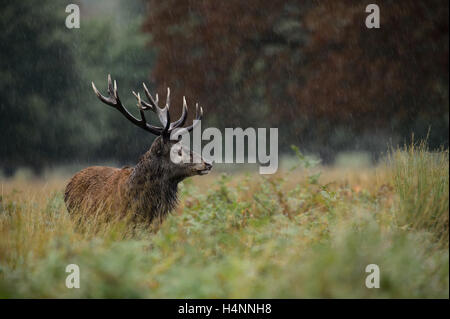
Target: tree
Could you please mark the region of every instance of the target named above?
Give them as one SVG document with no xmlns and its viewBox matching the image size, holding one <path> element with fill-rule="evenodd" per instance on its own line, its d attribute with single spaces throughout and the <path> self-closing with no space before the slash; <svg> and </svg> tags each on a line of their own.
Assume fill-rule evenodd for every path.
<svg viewBox="0 0 450 319">
<path fill-rule="evenodd" d="M 111 73 L 118 81 L 124 101 L 130 107 L 132 112 L 136 112 L 135 101 L 131 93 L 145 79 L 152 64 L 154 53 L 146 47 L 150 37 L 139 30 L 141 23 L 138 13 L 143 11 L 142 3 L 107 2 L 118 13 L 115 18 L 105 17 L 104 12 L 94 12 L 93 7 L 81 7 L 81 29 L 66 29 L 65 24 L 65 3 L 47 0 L 38 2 L 10 1 L 2 2 L 0 45 L 0 96 L 0 125 L 2 132 L 0 139 L 0 167 L 10 176 L 18 166 L 30 166 L 38 173 L 45 167 L 62 163 L 105 161 L 132 162 L 150 146 L 153 137 L 130 125 L 112 108 L 108 109 L 97 100 L 91 88 L 91 81 L 95 81 L 99 88 L 105 89 L 107 73 Z"/>
<path fill-rule="evenodd" d="M 299 2 L 283 0 L 217 1 L 149 1 L 148 17 L 143 29 L 152 34 L 154 43 L 159 53 L 152 76 L 161 86 L 174 85 L 178 88 L 174 93 L 199 99 L 210 116 L 216 117 L 208 123 L 219 126 L 279 126 L 282 148 L 297 142 L 329 159 L 336 150 L 359 147 L 378 151 L 385 148 L 387 136 L 398 139 L 408 137 L 414 131 L 424 135 L 432 125 L 431 145 L 448 144 L 448 95 L 448 1 L 417 1 L 410 3 L 391 1 L 380 1 L 381 29 L 366 29 L 364 22 L 366 17 L 365 4 L 358 1 L 305 1 Z M 386 137 L 376 140 L 382 134 Z"/>
<path fill-rule="evenodd" d="M 0 125 L 2 132 L 0 139 L 0 165 L 10 174 L 17 166 L 28 165 L 38 172 L 46 162 L 53 162 L 62 157 L 70 157 L 74 155 L 72 147 L 75 140 L 72 134 L 77 129 L 76 124 L 72 119 L 78 110 L 73 107 L 73 85 L 78 82 L 74 58 L 70 46 L 70 39 L 67 35 L 68 31 L 64 26 L 64 10 L 56 10 L 51 1 L 41 1 L 38 6 L 29 1 L 7 1 L 2 3 L 2 19 L 0 19 L 0 27 L 2 31 L 0 35 L 0 97 Z"/>
<path fill-rule="evenodd" d="M 90 122 L 97 128 L 89 134 L 92 142 L 92 150 L 89 160 L 113 161 L 124 163 L 135 163 L 138 159 L 150 146 L 154 136 L 132 125 L 127 121 L 113 108 L 109 108 L 100 102 L 92 91 L 91 82 L 93 81 L 102 92 L 106 92 L 107 77 L 108 73 L 117 81 L 119 93 L 124 104 L 134 115 L 138 116 L 136 101 L 131 91 L 142 91 L 142 82 L 148 82 L 148 72 L 152 67 L 155 56 L 155 52 L 147 45 L 151 39 L 150 35 L 141 32 L 142 19 L 140 15 L 143 11 L 143 7 L 136 2 L 116 2 L 112 9 L 116 19 L 111 19 L 111 15 L 102 13 L 84 20 L 84 25 L 77 34 L 76 42 L 78 45 L 76 49 L 77 68 L 82 76 L 82 94 L 85 105 L 91 115 Z M 78 144 L 76 148 L 80 153 L 84 148 L 84 144 Z"/>
</svg>

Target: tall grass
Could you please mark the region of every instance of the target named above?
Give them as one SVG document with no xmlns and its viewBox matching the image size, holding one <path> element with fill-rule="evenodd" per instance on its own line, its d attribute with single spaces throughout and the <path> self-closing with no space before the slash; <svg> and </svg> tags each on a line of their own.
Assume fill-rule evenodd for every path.
<svg viewBox="0 0 450 319">
<path fill-rule="evenodd" d="M 316 163 L 298 153 L 300 168 L 268 177 L 256 175 L 214 175 L 185 181 L 180 188 L 180 206 L 160 225 L 137 225 L 126 220 L 104 220 L 90 216 L 75 220 L 68 215 L 61 198 L 65 180 L 35 181 L 2 181 L 2 194 L 0 200 L 0 297 L 115 298 L 131 297 L 142 298 L 213 298 L 220 297 L 243 298 L 418 298 L 449 298 L 449 264 L 448 241 L 445 246 L 444 234 L 448 229 L 448 177 L 448 150 L 430 154 L 424 147 L 415 146 L 392 152 L 387 166 L 354 170 L 315 167 Z M 79 265 L 81 274 L 80 289 L 67 289 L 65 266 L 73 263 Z M 380 267 L 381 280 L 379 289 L 367 289 L 365 267 L 369 264 L 376 264 Z"/>
<path fill-rule="evenodd" d="M 392 172 L 393 183 L 395 190 L 399 197 L 398 210 L 396 215 L 398 223 L 404 227 L 409 227 L 413 229 L 425 230 L 433 233 L 437 239 L 448 246 L 449 228 L 449 153 L 448 149 L 435 152 L 430 152 L 424 140 L 416 144 L 414 142 L 399 149 L 394 150 L 390 153 L 389 162 Z"/>
</svg>

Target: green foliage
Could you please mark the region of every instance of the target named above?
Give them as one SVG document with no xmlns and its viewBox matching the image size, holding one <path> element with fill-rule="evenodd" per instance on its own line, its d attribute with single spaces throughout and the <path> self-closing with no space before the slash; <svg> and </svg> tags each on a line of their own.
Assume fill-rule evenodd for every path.
<svg viewBox="0 0 450 319">
<path fill-rule="evenodd" d="M 239 176 L 220 175 L 212 186 L 201 187 L 188 180 L 180 185 L 181 199 L 180 208 L 166 219 L 156 232 L 144 225 L 129 225 L 125 222 L 106 223 L 92 232 L 94 220 L 87 220 L 77 232 L 65 209 L 60 192 L 35 200 L 20 192 L 7 192 L 0 202 L 0 297 L 115 298 L 414 298 L 449 298 L 449 263 L 448 240 L 437 242 L 434 234 L 448 224 L 448 219 L 436 221 L 434 215 L 442 213 L 428 197 L 448 205 L 448 196 L 417 191 L 432 179 L 437 185 L 426 189 L 435 191 L 448 184 L 448 150 L 434 154 L 415 148 L 392 158 L 391 166 L 379 168 L 384 183 L 394 182 L 394 191 L 385 185 L 377 186 L 376 178 L 369 179 L 362 190 L 357 190 L 359 177 L 352 183 L 323 184 L 320 178 L 313 183 L 303 174 L 293 173 L 264 177 L 255 175 Z M 406 192 L 411 200 L 421 196 L 407 207 L 417 212 L 407 216 L 410 224 L 417 220 L 430 227 L 405 227 L 397 221 L 404 213 L 405 198 L 393 196 L 407 185 L 397 185 L 400 179 L 411 181 L 425 179 L 421 184 L 413 184 Z M 81 289 L 66 289 L 65 284 L 65 267 L 71 263 L 79 264 L 81 272 Z M 365 266 L 376 263 L 381 269 L 380 289 L 365 288 Z M 433 158 L 442 170 L 431 170 L 433 177 L 424 177 L 418 165 Z M 415 169 L 403 169 L 407 160 L 415 165 Z M 447 157 L 447 172 L 441 161 Z M 423 209 L 431 213 L 420 214 Z"/>
<path fill-rule="evenodd" d="M 291 145 L 291 149 L 294 151 L 296 158 L 297 156 L 298 161 L 297 165 L 293 166 L 292 170 L 293 170 L 300 166 L 300 165 L 304 167 L 305 169 L 312 168 L 316 166 L 320 163 L 320 160 L 319 160 L 305 156 L 299 149 L 296 145 Z"/>
</svg>

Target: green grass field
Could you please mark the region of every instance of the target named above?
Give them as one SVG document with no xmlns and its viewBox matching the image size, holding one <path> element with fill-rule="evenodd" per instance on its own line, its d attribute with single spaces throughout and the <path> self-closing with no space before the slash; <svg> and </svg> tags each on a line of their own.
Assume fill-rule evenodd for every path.
<svg viewBox="0 0 450 319">
<path fill-rule="evenodd" d="M 316 166 L 297 152 L 299 167 L 270 176 L 251 174 L 213 174 L 186 180 L 180 187 L 180 202 L 176 210 L 160 225 L 133 225 L 124 221 L 102 222 L 94 218 L 86 220 L 76 229 L 64 206 L 62 194 L 67 178 L 51 178 L 44 180 L 18 178 L 1 182 L 0 214 L 0 298 L 7 298 L 323 298 L 449 298 L 449 252 L 448 248 L 449 196 L 449 151 L 429 152 L 423 144 L 391 151 L 385 161 L 375 167 L 359 168 L 328 168 Z M 80 268 L 81 280 L 79 289 L 68 289 L 65 285 L 67 264 L 77 264 Z M 365 285 L 367 264 L 378 264 L 380 271 L 380 289 L 368 289 Z"/>
</svg>

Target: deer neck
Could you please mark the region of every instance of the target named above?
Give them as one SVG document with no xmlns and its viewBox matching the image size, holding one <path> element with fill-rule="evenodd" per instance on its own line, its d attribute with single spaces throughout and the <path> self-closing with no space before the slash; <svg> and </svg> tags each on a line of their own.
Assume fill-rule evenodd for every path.
<svg viewBox="0 0 450 319">
<path fill-rule="evenodd" d="M 143 214 L 151 219 L 155 217 L 163 217 L 175 207 L 177 200 L 178 180 L 174 180 L 170 178 L 168 173 L 148 152 L 143 156 L 139 162 L 134 168 L 129 180 L 129 186 L 130 194 L 137 214 Z"/>
</svg>

